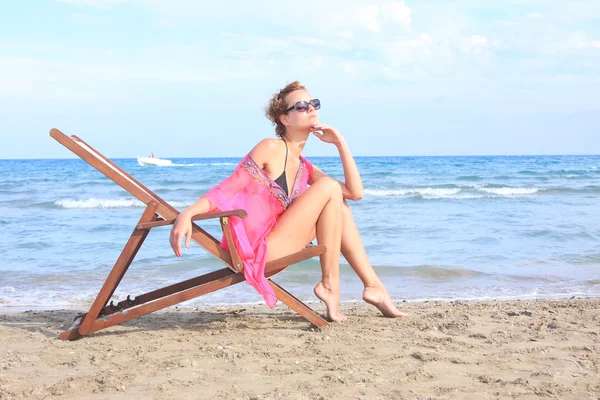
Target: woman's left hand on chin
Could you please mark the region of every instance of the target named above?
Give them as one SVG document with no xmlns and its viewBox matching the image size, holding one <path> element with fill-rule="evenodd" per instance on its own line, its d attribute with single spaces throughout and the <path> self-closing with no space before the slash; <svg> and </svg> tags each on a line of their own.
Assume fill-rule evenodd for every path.
<svg viewBox="0 0 600 400">
<path fill-rule="evenodd" d="M 342 143 L 343 139 L 342 135 L 334 128 L 329 125 L 323 124 L 314 124 L 310 129 L 311 132 L 322 141 L 326 143 L 337 144 Z"/>
</svg>

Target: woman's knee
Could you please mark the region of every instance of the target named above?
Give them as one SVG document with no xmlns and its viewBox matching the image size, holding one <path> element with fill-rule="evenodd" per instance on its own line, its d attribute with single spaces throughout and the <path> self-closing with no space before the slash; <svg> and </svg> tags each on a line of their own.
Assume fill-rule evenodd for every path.
<svg viewBox="0 0 600 400">
<path fill-rule="evenodd" d="M 328 177 L 324 177 L 320 179 L 314 184 L 319 184 L 323 191 L 324 189 L 329 194 L 330 194 L 332 198 L 337 198 L 342 199 L 342 189 L 340 183 L 336 180 L 332 178 Z"/>
</svg>

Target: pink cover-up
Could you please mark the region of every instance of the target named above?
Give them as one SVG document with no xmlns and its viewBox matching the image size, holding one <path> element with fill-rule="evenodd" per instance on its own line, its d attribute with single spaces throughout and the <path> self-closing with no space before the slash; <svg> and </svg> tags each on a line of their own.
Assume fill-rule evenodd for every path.
<svg viewBox="0 0 600 400">
<path fill-rule="evenodd" d="M 307 184 L 313 172 L 312 164 L 300 155 L 300 165 L 289 195 L 255 163 L 249 153 L 244 157 L 230 176 L 218 185 L 212 188 L 203 196 L 219 211 L 229 211 L 235 209 L 245 209 L 248 214 L 248 218 L 229 217 L 234 245 L 244 265 L 243 271 L 247 282 L 261 294 L 269 307 L 273 308 L 277 301 L 275 294 L 264 275 L 267 253 L 267 236 L 275 227 L 279 217 L 295 199 L 301 195 L 307 188 Z M 220 244 L 225 250 L 229 250 L 224 236 Z"/>
</svg>

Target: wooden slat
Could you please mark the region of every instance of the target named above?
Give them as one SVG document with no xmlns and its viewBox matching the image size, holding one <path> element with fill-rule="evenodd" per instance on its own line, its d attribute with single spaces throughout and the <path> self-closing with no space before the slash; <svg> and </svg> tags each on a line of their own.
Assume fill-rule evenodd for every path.
<svg viewBox="0 0 600 400">
<path fill-rule="evenodd" d="M 82 335 L 86 335 L 102 309 L 107 303 L 133 260 L 142 244 L 149 232 L 149 230 L 142 231 L 135 229 L 134 230 L 121 253 L 114 266 L 93 303 L 88 313 L 83 321 L 79 330 Z M 156 217 L 157 203 L 151 202 L 145 210 L 140 219 L 141 222 L 150 221 Z"/>
<path fill-rule="evenodd" d="M 229 251 L 232 259 L 233 265 L 236 271 L 241 272 L 243 271 L 243 264 L 235 246 L 232 235 L 231 228 L 228 217 L 221 217 L 221 226 L 224 233 Z"/>
<path fill-rule="evenodd" d="M 115 164 L 90 145 L 75 135 L 69 137 L 57 129 L 50 130 L 50 136 L 66 147 L 85 161 L 139 200 L 146 204 L 153 200 L 158 202 L 158 213 L 166 220 L 174 220 L 179 213 L 177 210 L 160 197 Z M 220 242 L 207 232 L 195 224 L 193 224 L 193 230 L 192 239 L 207 251 L 215 256 L 224 264 L 233 268 L 229 253 L 222 248 L 219 244 Z"/>
<path fill-rule="evenodd" d="M 145 204 L 147 204 L 155 199 L 151 192 L 146 189 L 128 174 L 94 149 L 81 140 L 75 137 L 69 137 L 57 129 L 50 130 L 50 136 L 66 147 L 100 172 L 116 183 L 136 198 Z M 90 151 L 76 142 L 75 138 L 90 149 Z"/>
<path fill-rule="evenodd" d="M 213 282 L 209 291 L 205 292 L 201 290 L 191 293 L 196 297 L 246 280 L 242 273 L 234 273 L 227 267 L 214 272 L 137 296 L 140 302 L 135 305 L 130 305 L 125 301 L 119 302 L 119 306 L 123 306 L 123 310 L 114 310 L 109 307 L 105 307 L 105 317 L 108 321 L 102 318 L 96 320 L 88 332 L 91 333 L 169 306 L 169 304 L 155 310 L 156 305 L 150 308 L 131 314 L 129 310 L 126 315 L 134 315 L 130 318 L 110 320 L 110 314 L 122 313 L 128 308 L 144 307 L 144 304 L 158 298 L 171 296 L 178 292 L 188 292 L 193 288 L 197 289 L 204 285 Z M 280 272 L 289 266 L 288 261 L 299 262 L 320 254 L 326 250 L 324 245 L 308 247 L 295 254 L 267 263 L 265 269 L 265 276 L 268 278 Z M 299 309 L 306 314 L 305 318 L 317 326 L 323 326 L 319 316 L 309 315 L 307 309 L 313 312 L 310 308 L 277 285 L 276 294 L 279 292 L 278 298 L 295 311 Z M 82 314 L 76 318 L 72 326 L 60 335 L 61 340 L 73 340 L 82 336 L 79 330 L 81 321 L 87 314 Z"/>
<path fill-rule="evenodd" d="M 109 306 L 105 306 L 100 313 L 104 315 L 109 315 L 153 300 L 209 282 L 236 273 L 229 268 L 224 268 L 200 276 L 149 292 L 139 295 L 135 297 L 135 304 L 130 304 L 125 300 L 119 301 L 114 309 Z M 325 245 L 318 246 L 310 246 L 292 255 L 267 263 L 265 267 L 265 277 L 273 276 L 288 267 L 290 261 L 300 262 L 321 254 L 325 252 Z M 87 313 L 76 316 L 79 317 L 85 317 Z"/>
<path fill-rule="evenodd" d="M 267 263 L 265 267 L 265 276 L 271 276 L 281 271 L 289 266 L 305 260 L 319 255 L 325 253 L 327 247 L 323 245 L 317 245 L 315 246 L 309 246 L 298 252 L 272 261 Z"/>
<path fill-rule="evenodd" d="M 241 282 L 245 280 L 243 274 L 239 273 L 235 273 L 202 285 L 179 292 L 149 303 L 116 313 L 106 317 L 96 319 L 87 333 L 92 333 L 142 316 L 165 308 L 224 288 Z M 310 322 L 319 327 L 326 326 L 328 323 L 302 302 L 286 291 L 277 284 L 269 280 L 270 283 L 279 299 Z M 61 337 L 70 340 L 80 337 L 82 334 L 80 331 L 81 327 L 76 325 L 62 334 Z"/>
<path fill-rule="evenodd" d="M 248 213 L 244 210 L 232 210 L 230 211 L 209 213 L 196 215 L 191 218 L 192 221 L 206 220 L 210 219 L 219 218 L 226 216 L 234 216 L 242 218 L 246 218 Z M 162 220 L 153 222 L 138 224 L 137 229 L 147 229 L 162 226 L 171 225 L 175 223 L 175 219 L 168 220 Z"/>
<path fill-rule="evenodd" d="M 141 305 L 136 305 L 117 311 L 110 310 L 110 312 L 102 317 L 95 319 L 86 334 L 93 333 L 98 331 L 142 316 L 179 303 L 223 288 L 244 281 L 243 274 L 233 272 L 228 268 L 224 268 L 207 275 L 212 275 L 212 280 L 201 285 L 177 292 L 164 295 L 164 293 L 172 291 L 175 286 L 181 287 L 184 282 L 147 293 L 146 295 L 156 297 L 157 292 L 162 292 L 164 297 Z M 59 336 L 61 340 L 72 340 L 80 338 L 85 334 L 81 332 L 81 322 L 85 314 L 77 317 L 69 329 L 63 332 Z M 221 277 L 217 277 L 220 273 Z"/>
<path fill-rule="evenodd" d="M 328 326 L 328 322 L 322 318 L 317 314 L 309 307 L 301 301 L 285 290 L 279 285 L 269 279 L 269 283 L 273 289 L 278 299 L 313 324 L 318 327 Z"/>
<path fill-rule="evenodd" d="M 236 274 L 229 268 L 223 268 L 209 273 L 159 289 L 139 295 L 134 298 L 135 302 L 131 304 L 125 300 L 119 301 L 115 307 L 105 306 L 101 311 L 100 315 L 107 316 L 120 312 L 127 309 L 139 306 L 151 301 L 194 287 L 234 274 Z M 75 317 L 73 324 L 68 331 L 62 333 L 60 337 L 63 340 L 71 340 L 76 337 L 72 337 L 68 332 L 79 326 L 88 313 L 84 313 Z M 82 335 L 76 334 L 77 338 Z"/>
<path fill-rule="evenodd" d="M 85 315 L 83 316 L 77 316 L 73 322 L 69 329 L 61 333 L 60 332 L 59 339 L 62 340 L 73 340 L 81 338 L 82 336 L 79 332 L 79 327 L 81 323 L 85 317 Z"/>
<path fill-rule="evenodd" d="M 92 333 L 106 328 L 159 310 L 215 291 L 240 282 L 244 280 L 244 274 L 236 273 L 191 289 L 185 290 L 129 310 L 114 314 L 106 318 L 100 318 L 95 321 L 91 327 L 88 333 Z"/>
</svg>

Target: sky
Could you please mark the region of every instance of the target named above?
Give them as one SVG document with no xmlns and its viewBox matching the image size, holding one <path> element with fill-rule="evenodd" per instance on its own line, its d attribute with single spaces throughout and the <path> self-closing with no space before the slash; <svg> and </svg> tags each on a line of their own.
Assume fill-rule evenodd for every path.
<svg viewBox="0 0 600 400">
<path fill-rule="evenodd" d="M 357 156 L 600 154 L 600 0 L 410 1 L 331 0 L 277 1 L 268 0 L 207 2 L 192 0 L 41 0 L 5 2 L 0 17 L 0 159 L 70 158 L 75 156 L 48 136 L 50 128 L 57 128 L 68 134 L 76 134 L 110 158 L 131 158 L 155 153 L 156 157 L 241 157 L 263 138 L 274 137 L 274 128 L 263 114 L 271 94 L 297 79 L 322 103 L 320 122 L 337 127 Z M 304 151 L 306 156 L 336 156 L 337 149 L 311 136 Z"/>
</svg>

